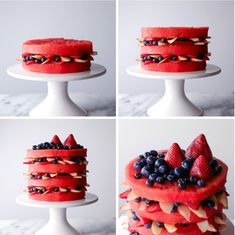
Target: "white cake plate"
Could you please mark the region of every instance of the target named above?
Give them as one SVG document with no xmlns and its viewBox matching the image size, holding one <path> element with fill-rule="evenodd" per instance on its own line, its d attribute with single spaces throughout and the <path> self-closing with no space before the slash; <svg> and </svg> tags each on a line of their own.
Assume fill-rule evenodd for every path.
<svg viewBox="0 0 235 235">
<path fill-rule="evenodd" d="M 136 77 L 143 78 L 158 79 L 165 80 L 165 92 L 161 100 L 148 109 L 147 114 L 151 117 L 174 116 L 199 116 L 203 114 L 202 110 L 194 105 L 187 97 L 185 93 L 184 85 L 186 80 L 191 79 L 196 79 L 206 77 L 213 76 L 220 73 L 221 71 L 220 67 L 216 66 L 217 65 L 208 64 L 205 70 L 192 72 L 180 72 L 176 73 L 162 72 L 157 72 L 153 71 L 143 70 L 140 65 L 135 65 L 127 68 L 127 73 L 131 75 Z"/>
<path fill-rule="evenodd" d="M 64 116 L 86 116 L 86 111 L 76 105 L 71 99 L 68 93 L 68 82 L 72 81 L 83 80 L 97 77 L 103 75 L 106 71 L 105 67 L 101 65 L 92 63 L 90 71 L 82 72 L 78 73 L 58 74 L 47 74 L 31 72 L 24 69 L 21 64 L 11 66 L 7 69 L 7 73 L 12 77 L 21 79 L 26 80 L 46 82 L 48 83 L 48 93 L 46 98 L 40 104 L 30 111 L 29 116 L 36 117 Z"/>
<path fill-rule="evenodd" d="M 60 202 L 46 202 L 38 201 L 30 199 L 26 193 L 25 193 L 23 194 L 22 194 L 16 198 L 16 202 L 21 205 L 32 207 L 49 208 L 49 220 L 47 224 L 41 229 L 37 232 L 36 231 L 35 235 L 82 235 L 82 234 L 76 231 L 69 223 L 66 216 L 66 212 L 67 208 L 72 207 L 78 207 L 87 205 L 92 204 L 98 201 L 98 197 L 94 194 L 88 193 L 86 193 L 86 198 L 81 200 L 72 201 Z"/>
</svg>

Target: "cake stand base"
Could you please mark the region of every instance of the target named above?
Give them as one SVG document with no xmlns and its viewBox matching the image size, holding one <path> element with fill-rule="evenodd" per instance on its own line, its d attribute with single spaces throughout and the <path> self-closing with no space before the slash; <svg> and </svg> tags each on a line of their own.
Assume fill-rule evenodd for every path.
<svg viewBox="0 0 235 235">
<path fill-rule="evenodd" d="M 17 197 L 16 200 L 17 203 L 25 206 L 36 207 L 45 208 L 49 208 L 49 220 L 47 224 L 37 232 L 36 231 L 35 235 L 85 235 L 81 233 L 80 233 L 73 228 L 69 223 L 66 216 L 67 208 L 72 207 L 78 207 L 95 203 L 98 199 L 98 198 L 95 194 L 87 193 L 85 199 L 77 200 L 78 201 L 56 202 L 46 202 L 33 200 L 29 198 L 27 194 L 23 194 Z"/>
<path fill-rule="evenodd" d="M 165 93 L 161 100 L 159 101 L 147 110 L 147 112 L 148 116 L 152 117 L 167 116 L 201 116 L 202 114 L 202 110 L 194 105 L 187 97 L 185 93 L 184 88 L 185 80 L 165 80 Z"/>
</svg>

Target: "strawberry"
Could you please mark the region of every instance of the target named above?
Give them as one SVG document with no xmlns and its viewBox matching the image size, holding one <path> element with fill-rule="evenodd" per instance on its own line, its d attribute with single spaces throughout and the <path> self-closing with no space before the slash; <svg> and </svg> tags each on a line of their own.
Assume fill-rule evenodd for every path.
<svg viewBox="0 0 235 235">
<path fill-rule="evenodd" d="M 212 153 L 208 144 L 206 138 L 203 134 L 200 134 L 197 138 L 193 140 L 193 141 L 187 149 L 186 152 L 186 158 L 196 158 L 200 155 L 204 155 L 208 160 L 211 160 L 212 158 Z"/>
<path fill-rule="evenodd" d="M 181 163 L 184 159 L 184 157 L 182 153 L 182 151 L 177 143 L 173 143 L 167 152 L 165 158 L 164 158 L 166 162 L 167 162 L 169 166 L 173 168 L 180 167 L 181 167 Z"/>
<path fill-rule="evenodd" d="M 130 192 L 130 190 L 127 190 L 125 191 L 118 196 L 122 199 L 127 199 L 127 197 Z"/>
<path fill-rule="evenodd" d="M 190 176 L 195 176 L 201 179 L 205 179 L 203 180 L 210 179 L 213 175 L 213 173 L 211 168 L 208 162 L 206 157 L 203 155 L 199 155 L 201 156 L 197 157 L 192 166 L 190 172 Z"/>
<path fill-rule="evenodd" d="M 64 146 L 67 146 L 71 148 L 77 148 L 77 145 L 76 140 L 75 140 L 73 135 L 71 133 L 64 142 Z"/>
<path fill-rule="evenodd" d="M 51 141 L 52 142 L 55 144 L 57 144 L 62 145 L 62 144 L 58 136 L 56 135 L 54 135 Z"/>
</svg>

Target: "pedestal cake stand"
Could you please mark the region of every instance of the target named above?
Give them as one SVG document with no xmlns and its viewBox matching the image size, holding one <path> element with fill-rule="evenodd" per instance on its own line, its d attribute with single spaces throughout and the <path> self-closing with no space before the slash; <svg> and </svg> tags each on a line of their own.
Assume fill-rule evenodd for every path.
<svg viewBox="0 0 235 235">
<path fill-rule="evenodd" d="M 87 205 L 95 203 L 98 199 L 98 198 L 95 194 L 87 193 L 85 199 L 73 201 L 59 202 L 48 202 L 38 201 L 30 199 L 26 193 L 22 194 L 16 198 L 16 202 L 21 205 L 32 207 L 49 208 L 49 220 L 48 222 L 42 229 L 35 233 L 35 235 L 82 235 L 82 234 L 76 231 L 69 223 L 66 216 L 66 212 L 67 208 L 72 207 L 78 207 Z"/>
<path fill-rule="evenodd" d="M 8 74 L 13 77 L 25 80 L 47 82 L 48 86 L 48 93 L 46 98 L 36 107 L 30 111 L 29 116 L 36 117 L 64 116 L 86 116 L 86 111 L 76 105 L 71 99 L 68 93 L 68 82 L 93 78 L 103 75 L 106 71 L 105 67 L 101 65 L 92 63 L 90 71 L 82 72 L 78 73 L 58 74 L 47 74 L 31 72 L 24 69 L 21 64 L 14 65 L 8 68 L 7 71 Z"/>
<path fill-rule="evenodd" d="M 198 116 L 202 115 L 203 111 L 199 108 L 194 105 L 187 97 L 185 93 L 184 85 L 186 80 L 191 79 L 195 79 L 213 76 L 220 73 L 221 71 L 220 67 L 216 66 L 217 65 L 208 64 L 205 70 L 192 72 L 181 72 L 177 73 L 161 72 L 157 72 L 153 71 L 143 70 L 140 65 L 135 65 L 127 68 L 127 73 L 133 76 L 141 78 L 159 79 L 165 81 L 165 92 L 162 98 L 158 102 L 148 109 L 147 113 L 150 117 L 173 116 Z"/>
</svg>

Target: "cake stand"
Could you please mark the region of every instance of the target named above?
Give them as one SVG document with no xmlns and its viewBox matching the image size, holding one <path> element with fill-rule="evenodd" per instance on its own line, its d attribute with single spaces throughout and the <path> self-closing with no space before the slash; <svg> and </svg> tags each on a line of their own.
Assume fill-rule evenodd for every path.
<svg viewBox="0 0 235 235">
<path fill-rule="evenodd" d="M 22 194 L 16 198 L 16 202 L 21 205 L 32 207 L 49 208 L 49 220 L 48 222 L 42 229 L 35 233 L 35 235 L 82 235 L 82 234 L 76 231 L 69 223 L 66 216 L 66 212 L 67 208 L 72 207 L 78 207 L 87 205 L 95 203 L 98 199 L 98 198 L 95 194 L 87 193 L 86 194 L 86 198 L 81 200 L 72 201 L 60 202 L 48 202 L 38 201 L 30 199 L 26 193 Z"/>
<path fill-rule="evenodd" d="M 106 71 L 105 67 L 101 65 L 92 63 L 90 71 L 82 72 L 78 73 L 58 74 L 47 74 L 31 72 L 24 69 L 21 64 L 11 66 L 7 69 L 7 73 L 12 77 L 21 79 L 26 80 L 36 81 L 47 82 L 48 86 L 48 93 L 46 98 L 40 104 L 30 111 L 29 116 L 36 117 L 64 116 L 84 116 L 87 114 L 86 111 L 76 105 L 71 99 L 68 93 L 68 82 L 93 78 L 103 75 Z"/>
<path fill-rule="evenodd" d="M 185 93 L 184 85 L 186 80 L 202 78 L 206 77 L 213 76 L 220 73 L 221 69 L 216 65 L 208 64 L 205 70 L 192 72 L 180 72 L 176 73 L 148 71 L 149 70 L 143 70 L 140 65 L 135 65 L 127 68 L 127 73 L 133 76 L 141 78 L 159 79 L 165 81 L 165 92 L 162 98 L 158 102 L 148 109 L 147 113 L 150 117 L 173 116 L 199 116 L 203 114 L 202 110 L 194 105 L 187 97 Z"/>
</svg>

